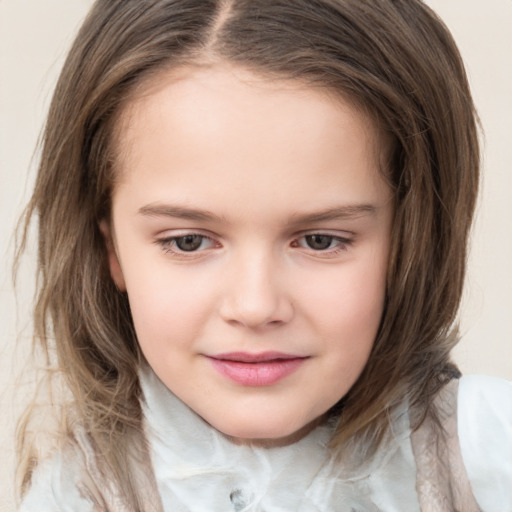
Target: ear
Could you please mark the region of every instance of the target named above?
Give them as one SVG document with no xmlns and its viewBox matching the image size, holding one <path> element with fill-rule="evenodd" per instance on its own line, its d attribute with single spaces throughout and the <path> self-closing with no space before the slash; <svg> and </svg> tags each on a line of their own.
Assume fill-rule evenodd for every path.
<svg viewBox="0 0 512 512">
<path fill-rule="evenodd" d="M 110 224 L 107 220 L 103 220 L 99 223 L 99 227 L 104 239 L 107 253 L 109 268 L 111 276 L 118 289 L 123 292 L 126 292 L 126 286 L 121 266 L 117 254 Z"/>
</svg>

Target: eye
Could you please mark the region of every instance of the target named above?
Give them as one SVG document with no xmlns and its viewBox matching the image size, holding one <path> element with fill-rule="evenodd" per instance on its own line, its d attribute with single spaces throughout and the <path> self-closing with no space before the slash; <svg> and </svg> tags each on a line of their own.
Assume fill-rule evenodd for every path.
<svg viewBox="0 0 512 512">
<path fill-rule="evenodd" d="M 192 253 L 197 252 L 215 247 L 216 244 L 214 240 L 204 235 L 195 233 L 191 233 L 182 236 L 168 237 L 156 240 L 156 244 L 161 245 L 165 252 L 177 254 Z"/>
<path fill-rule="evenodd" d="M 311 234 L 313 235 L 308 235 L 304 237 L 306 243 L 309 248 L 316 250 L 325 250 L 331 247 L 332 244 L 335 239 L 333 236 L 320 234 Z"/>
<path fill-rule="evenodd" d="M 319 233 L 312 233 L 303 236 L 295 240 L 292 244 L 293 247 L 298 247 L 310 250 L 319 253 L 324 253 L 327 255 L 334 255 L 341 251 L 346 251 L 352 243 L 351 238 L 342 237 L 329 234 Z"/>
<path fill-rule="evenodd" d="M 203 243 L 204 237 L 200 235 L 194 234 L 184 236 L 175 238 L 174 241 L 175 244 L 178 249 L 187 252 L 195 251 L 199 249 Z"/>
</svg>

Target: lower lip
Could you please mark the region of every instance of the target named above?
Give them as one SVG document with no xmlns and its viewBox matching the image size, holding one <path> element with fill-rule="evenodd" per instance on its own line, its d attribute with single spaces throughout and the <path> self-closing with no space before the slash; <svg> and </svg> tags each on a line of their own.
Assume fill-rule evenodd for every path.
<svg viewBox="0 0 512 512">
<path fill-rule="evenodd" d="M 240 385 L 256 387 L 261 386 L 268 386 L 276 383 L 283 379 L 298 369 L 307 358 L 298 358 L 266 361 L 251 363 L 220 359 L 209 358 L 213 366 L 219 373 Z"/>
</svg>

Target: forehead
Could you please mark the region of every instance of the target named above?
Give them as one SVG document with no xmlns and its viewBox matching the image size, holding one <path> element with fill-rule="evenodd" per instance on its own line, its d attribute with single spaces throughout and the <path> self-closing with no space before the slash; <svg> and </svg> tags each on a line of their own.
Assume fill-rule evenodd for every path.
<svg viewBox="0 0 512 512">
<path fill-rule="evenodd" d="M 135 157 L 136 147 L 131 144 L 132 139 L 138 137 L 137 130 L 141 123 L 165 123 L 164 116 L 172 112 L 176 118 L 181 115 L 180 132 L 185 133 L 212 128 L 212 136 L 223 123 L 234 123 L 233 111 L 239 111 L 245 118 L 247 140 L 257 141 L 259 133 L 253 129 L 257 126 L 253 121 L 266 116 L 280 120 L 280 125 L 275 127 L 283 134 L 288 133 L 295 136 L 301 129 L 304 136 L 316 134 L 321 137 L 329 121 L 335 120 L 339 111 L 350 114 L 364 132 L 369 144 L 368 148 L 378 158 L 384 153 L 389 144 L 378 123 L 360 103 L 346 95 L 325 86 L 315 85 L 299 81 L 262 75 L 241 67 L 223 63 L 212 65 L 190 65 L 162 71 L 142 81 L 125 102 L 115 124 L 114 139 L 119 157 Z"/>
<path fill-rule="evenodd" d="M 203 205 L 207 210 L 216 198 L 215 208 L 224 201 L 234 202 L 240 211 L 253 212 L 269 202 L 269 211 L 277 213 L 276 204 L 290 207 L 290 197 L 302 202 L 375 203 L 383 188 L 380 162 L 382 151 L 381 136 L 374 122 L 352 104 L 329 91 L 288 80 L 271 80 L 243 69 L 226 66 L 217 66 L 212 68 L 184 68 L 163 73 L 142 85 L 123 111 L 117 130 L 118 169 L 117 190 L 131 186 L 135 196 L 146 192 L 147 200 L 164 201 L 169 197 L 187 202 L 209 202 Z M 319 204 L 311 204 L 313 210 Z"/>
</svg>

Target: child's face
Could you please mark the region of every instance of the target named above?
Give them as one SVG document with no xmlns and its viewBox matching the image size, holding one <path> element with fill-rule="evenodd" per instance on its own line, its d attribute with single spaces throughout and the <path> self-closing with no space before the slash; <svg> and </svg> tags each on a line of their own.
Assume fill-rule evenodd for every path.
<svg viewBox="0 0 512 512">
<path fill-rule="evenodd" d="M 297 83 L 264 80 L 240 68 L 196 68 L 162 76 L 125 110 L 118 134 L 120 179 L 113 196 L 111 271 L 117 286 L 128 293 L 139 344 L 152 368 L 168 388 L 215 428 L 240 440 L 274 439 L 279 443 L 291 442 L 306 432 L 353 386 L 368 359 L 382 316 L 392 215 L 391 194 L 379 172 L 379 135 L 370 121 L 347 103 Z"/>
</svg>

